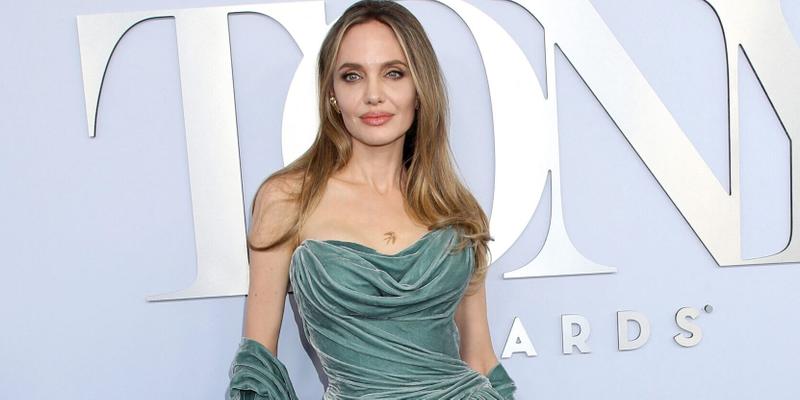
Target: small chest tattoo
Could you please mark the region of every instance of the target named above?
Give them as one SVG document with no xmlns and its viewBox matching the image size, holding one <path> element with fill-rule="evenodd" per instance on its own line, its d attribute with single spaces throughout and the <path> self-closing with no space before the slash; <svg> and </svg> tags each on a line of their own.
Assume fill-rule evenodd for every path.
<svg viewBox="0 0 800 400">
<path fill-rule="evenodd" d="M 391 231 L 384 233 L 386 243 L 389 244 L 394 244 L 396 239 L 396 235 L 394 231 Z"/>
</svg>

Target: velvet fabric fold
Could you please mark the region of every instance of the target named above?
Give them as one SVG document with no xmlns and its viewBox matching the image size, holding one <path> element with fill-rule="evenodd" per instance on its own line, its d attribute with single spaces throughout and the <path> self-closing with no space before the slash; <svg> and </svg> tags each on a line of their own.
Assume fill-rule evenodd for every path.
<svg viewBox="0 0 800 400">
<path fill-rule="evenodd" d="M 269 350 L 257 341 L 243 337 L 229 371 L 230 381 L 226 397 L 227 400 L 298 400 L 284 364 L 277 359 Z"/>
<path fill-rule="evenodd" d="M 516 390 L 516 386 L 514 382 L 508 374 L 502 364 L 499 363 L 491 369 L 487 376 L 493 388 L 501 395 L 504 400 L 513 400 Z"/>
<path fill-rule="evenodd" d="M 474 268 L 472 247 L 456 251 L 452 248 L 459 240 L 457 228 L 448 226 L 427 233 L 408 247 L 394 254 L 383 254 L 367 246 L 348 241 L 307 239 L 300 244 L 292 255 L 289 276 L 306 338 L 315 350 L 329 382 L 323 400 L 374 399 L 381 400 L 513 400 L 516 387 L 500 362 L 485 376 L 470 367 L 460 358 L 458 329 L 454 319 L 455 311 L 466 290 Z M 282 365 L 254 344 L 244 341 L 241 368 L 232 372 L 237 381 L 236 390 L 252 390 L 260 396 L 288 396 L 284 397 L 256 397 L 256 399 L 295 399 L 294 391 Z M 250 351 L 258 355 L 251 361 Z"/>
</svg>

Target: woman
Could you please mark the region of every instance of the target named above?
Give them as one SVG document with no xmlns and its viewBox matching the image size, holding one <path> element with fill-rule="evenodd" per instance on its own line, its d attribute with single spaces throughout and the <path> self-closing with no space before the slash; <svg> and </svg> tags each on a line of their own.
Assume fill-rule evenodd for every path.
<svg viewBox="0 0 800 400">
<path fill-rule="evenodd" d="M 487 320 L 484 279 L 488 261 L 488 219 L 455 173 L 447 137 L 447 98 L 436 55 L 420 23 L 407 9 L 391 1 L 367 0 L 352 4 L 333 26 L 322 44 L 318 65 L 320 126 L 315 142 L 305 154 L 267 179 L 258 190 L 253 206 L 253 222 L 247 239 L 250 250 L 250 285 L 245 314 L 244 336 L 231 368 L 230 399 L 297 399 L 284 365 L 277 358 L 277 344 L 288 288 L 294 291 L 305 334 L 317 353 L 329 382 L 324 399 L 512 399 L 516 387 L 493 352 Z"/>
</svg>

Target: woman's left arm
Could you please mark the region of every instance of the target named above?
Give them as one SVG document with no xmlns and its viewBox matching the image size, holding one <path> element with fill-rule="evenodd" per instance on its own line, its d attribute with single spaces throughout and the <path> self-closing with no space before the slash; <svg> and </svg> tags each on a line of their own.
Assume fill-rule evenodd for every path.
<svg viewBox="0 0 800 400">
<path fill-rule="evenodd" d="M 498 362 L 491 340 L 487 314 L 485 283 L 482 279 L 480 282 L 471 282 L 455 313 L 455 321 L 459 331 L 460 339 L 460 352 L 462 360 L 475 370 L 486 376 L 489 372 Z"/>
<path fill-rule="evenodd" d="M 494 389 L 506 400 L 513 400 L 516 386 L 494 353 L 489 327 L 487 313 L 485 282 L 481 280 L 480 282 L 471 282 L 456 311 L 455 320 L 460 336 L 460 352 L 462 360 L 472 368 L 488 378 Z"/>
</svg>

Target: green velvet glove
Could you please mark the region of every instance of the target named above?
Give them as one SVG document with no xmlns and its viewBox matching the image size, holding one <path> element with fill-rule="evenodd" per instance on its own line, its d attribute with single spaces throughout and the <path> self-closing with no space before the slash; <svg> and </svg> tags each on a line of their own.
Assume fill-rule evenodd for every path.
<svg viewBox="0 0 800 400">
<path fill-rule="evenodd" d="M 498 364 L 489 371 L 488 378 L 493 388 L 506 400 L 514 400 L 514 393 L 516 390 L 516 385 L 502 365 L 499 361 Z"/>
<path fill-rule="evenodd" d="M 230 380 L 226 400 L 298 400 L 285 366 L 265 347 L 255 340 L 243 337 L 238 350 L 229 371 Z"/>
</svg>

